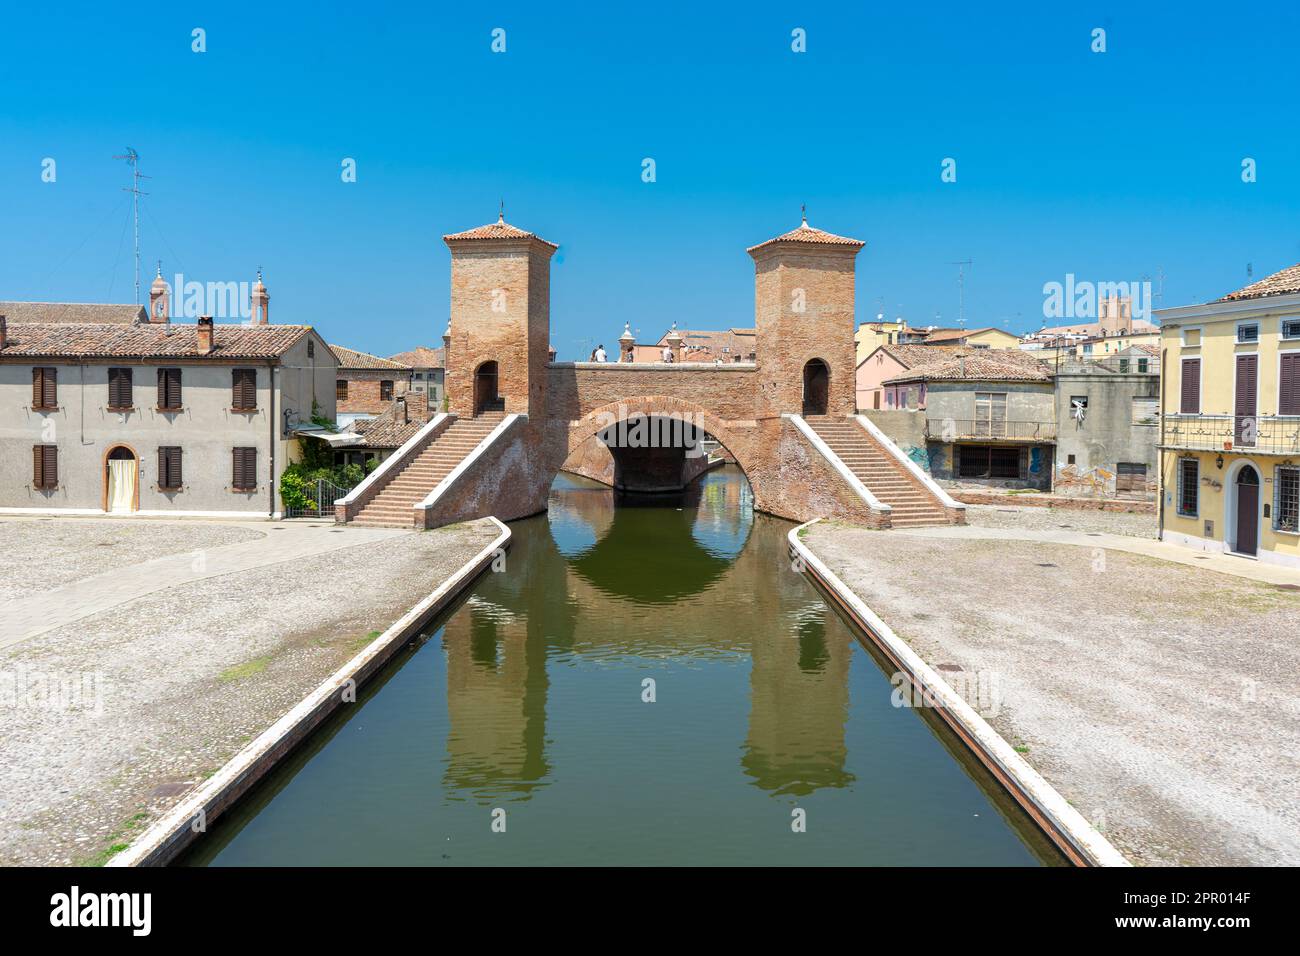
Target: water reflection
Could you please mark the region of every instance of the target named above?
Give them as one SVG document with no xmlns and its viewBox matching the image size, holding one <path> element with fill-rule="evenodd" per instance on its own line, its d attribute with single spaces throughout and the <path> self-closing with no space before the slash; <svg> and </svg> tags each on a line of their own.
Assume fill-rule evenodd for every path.
<svg viewBox="0 0 1300 956">
<path fill-rule="evenodd" d="M 655 658 L 750 662 L 750 712 L 740 765 L 757 787 L 778 793 L 806 794 L 820 787 L 842 787 L 854 779 L 845 771 L 849 641 L 827 641 L 824 604 L 810 599 L 805 585 L 784 565 L 783 524 L 763 518 L 756 529 L 749 485 L 734 467 L 707 474 L 681 497 L 615 500 L 607 488 L 581 479 L 561 477 L 552 493 L 548 533 L 519 533 L 508 559 L 510 574 L 490 579 L 445 627 L 442 643 L 447 659 L 447 694 L 450 723 L 445 784 L 472 797 L 527 796 L 546 779 L 548 668 Z"/>
</svg>

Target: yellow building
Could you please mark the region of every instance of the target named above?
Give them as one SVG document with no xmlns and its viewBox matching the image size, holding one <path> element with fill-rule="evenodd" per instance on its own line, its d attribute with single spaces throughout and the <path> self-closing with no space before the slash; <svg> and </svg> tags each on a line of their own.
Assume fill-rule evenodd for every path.
<svg viewBox="0 0 1300 956">
<path fill-rule="evenodd" d="M 856 354 L 855 363 L 858 365 L 879 346 L 901 344 L 900 334 L 906 329 L 906 323 L 901 319 L 893 321 L 885 321 L 879 317 L 877 321 L 861 323 L 855 332 Z"/>
<path fill-rule="evenodd" d="M 1021 342 L 1020 337 L 1007 331 L 993 327 L 984 327 L 973 329 L 937 329 L 930 332 L 924 339 L 924 345 L 966 346 L 977 348 L 1002 349 L 1019 349 Z"/>
<path fill-rule="evenodd" d="M 1300 568 L 1300 265 L 1296 265 L 1208 304 L 1161 310 L 1162 419 L 1160 432 L 1161 538 L 1207 551 L 1224 552 Z"/>
<path fill-rule="evenodd" d="M 1161 335 L 1157 328 L 1149 331 L 1140 331 L 1122 332 L 1080 342 L 1074 346 L 1076 358 L 1081 360 L 1100 359 L 1117 353 L 1136 345 L 1158 345 Z"/>
</svg>

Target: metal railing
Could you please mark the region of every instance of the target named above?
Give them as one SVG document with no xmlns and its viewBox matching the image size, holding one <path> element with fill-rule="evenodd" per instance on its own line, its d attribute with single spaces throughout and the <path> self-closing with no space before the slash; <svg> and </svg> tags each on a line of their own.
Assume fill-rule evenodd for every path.
<svg viewBox="0 0 1300 956">
<path fill-rule="evenodd" d="M 286 508 L 285 513 L 286 517 L 320 517 L 333 516 L 335 511 L 335 502 L 346 495 L 351 489 L 342 487 L 324 478 L 315 480 L 314 486 L 310 493 L 310 499 L 306 507 Z"/>
<path fill-rule="evenodd" d="M 1163 419 L 1162 444 L 1169 447 L 1191 450 L 1219 451 L 1228 450 L 1246 450 L 1259 453 L 1290 455 L 1300 454 L 1300 417 L 1211 415 L 1166 414 Z"/>
<path fill-rule="evenodd" d="M 974 419 L 926 418 L 926 437 L 933 440 L 949 442 L 956 441 L 1020 441 L 1029 442 L 1054 440 L 1056 436 L 1056 424 L 1051 422 Z"/>
</svg>

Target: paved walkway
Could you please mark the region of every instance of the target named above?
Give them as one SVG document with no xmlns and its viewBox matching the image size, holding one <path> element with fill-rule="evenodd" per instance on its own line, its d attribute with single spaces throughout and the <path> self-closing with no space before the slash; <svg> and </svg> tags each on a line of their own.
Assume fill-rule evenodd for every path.
<svg viewBox="0 0 1300 956">
<path fill-rule="evenodd" d="M 259 522 L 231 522 L 266 532 L 266 537 L 222 546 L 174 554 L 100 573 L 48 591 L 34 593 L 8 601 L 0 626 L 0 650 L 122 604 L 173 586 L 298 560 L 413 532 L 403 529 L 341 527 L 321 522 Z"/>
<path fill-rule="evenodd" d="M 1267 584 L 1300 586 L 1300 569 L 1291 569 L 1254 559 L 1218 553 L 1201 552 L 1183 546 L 1157 540 L 1097 532 L 1027 530 L 972 526 L 945 526 L 892 530 L 890 534 L 898 534 L 968 540 L 989 540 L 1028 541 L 1049 544 L 1064 544 L 1123 551 L 1240 577 Z"/>
</svg>

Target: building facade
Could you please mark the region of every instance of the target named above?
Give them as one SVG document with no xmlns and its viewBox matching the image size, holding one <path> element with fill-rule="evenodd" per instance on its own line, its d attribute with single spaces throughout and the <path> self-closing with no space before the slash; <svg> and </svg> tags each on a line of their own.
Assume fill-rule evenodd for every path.
<svg viewBox="0 0 1300 956">
<path fill-rule="evenodd" d="M 1161 311 L 1161 359 L 1165 375 L 1160 434 L 1160 535 L 1164 539 L 1206 551 L 1223 552 L 1300 568 L 1300 265 L 1296 265 L 1211 303 Z"/>
<path fill-rule="evenodd" d="M 432 411 L 440 410 L 445 396 L 445 359 L 443 349 L 419 346 L 413 349 L 389 357 L 389 360 L 410 367 L 411 371 L 410 387 L 413 392 L 421 393 L 425 396 L 427 407 Z"/>
<path fill-rule="evenodd" d="M 323 339 L 308 326 L 214 325 L 209 317 L 193 325 L 174 326 L 166 322 L 131 325 L 0 322 L 0 438 L 0 512 L 279 517 L 279 476 L 298 448 L 292 428 L 317 416 L 332 418 L 336 360 Z"/>
<path fill-rule="evenodd" d="M 1156 448 L 1159 429 L 1159 375 L 1154 358 L 1141 351 L 1141 371 L 1138 358 L 1064 364 L 1055 374 L 1056 455 L 1053 491 L 1059 494 L 1092 497 L 1151 498 L 1157 486 Z"/>
<path fill-rule="evenodd" d="M 395 398 L 406 393 L 412 386 L 412 369 L 409 365 L 338 345 L 329 345 L 337 361 L 337 373 L 334 385 L 337 421 L 340 426 L 345 426 L 358 419 L 380 415 L 388 409 Z"/>
</svg>

